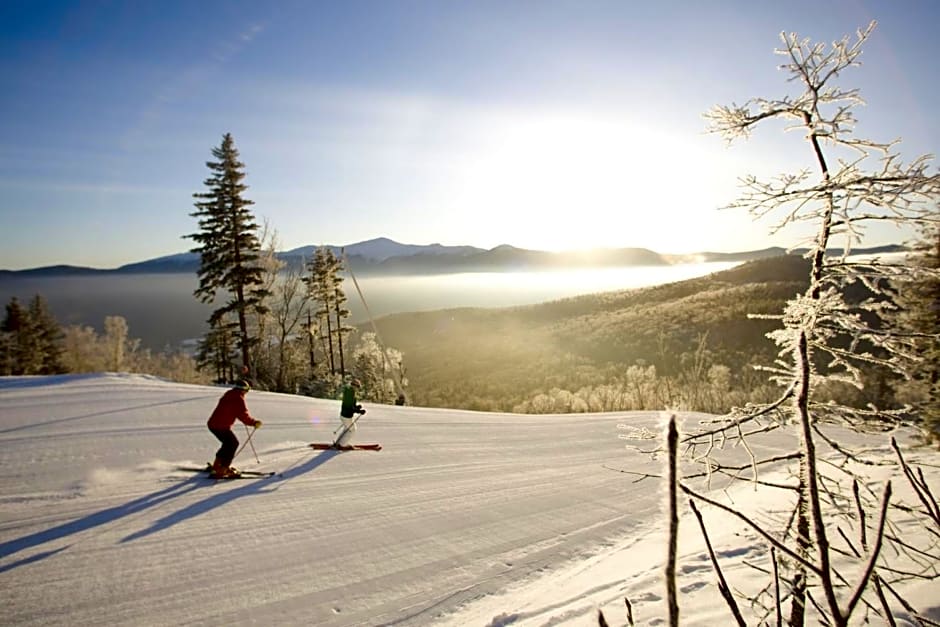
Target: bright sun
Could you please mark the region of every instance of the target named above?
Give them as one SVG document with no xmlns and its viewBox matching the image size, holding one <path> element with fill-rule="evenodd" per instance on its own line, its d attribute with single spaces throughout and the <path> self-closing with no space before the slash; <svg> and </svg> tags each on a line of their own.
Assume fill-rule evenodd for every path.
<svg viewBox="0 0 940 627">
<path fill-rule="evenodd" d="M 548 251 L 610 246 L 662 246 L 667 236 L 672 248 L 686 248 L 682 230 L 673 228 L 671 234 L 662 233 L 663 213 L 707 210 L 701 199 L 705 181 L 694 180 L 695 168 L 688 165 L 700 148 L 671 134 L 637 124 L 569 116 L 541 115 L 515 119 L 479 136 L 451 191 L 457 210 L 489 218 L 508 234 L 502 240 Z M 681 176 L 675 172 L 679 158 L 683 163 Z M 701 240 L 701 231 L 688 234 Z"/>
</svg>

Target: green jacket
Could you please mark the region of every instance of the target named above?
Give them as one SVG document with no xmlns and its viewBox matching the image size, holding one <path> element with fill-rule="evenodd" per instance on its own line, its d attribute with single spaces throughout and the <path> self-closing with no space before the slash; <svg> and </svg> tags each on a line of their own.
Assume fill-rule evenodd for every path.
<svg viewBox="0 0 940 627">
<path fill-rule="evenodd" d="M 343 386 L 342 395 L 341 416 L 347 418 L 352 418 L 355 414 L 359 407 L 356 400 L 355 389 L 352 385 L 346 384 Z"/>
</svg>

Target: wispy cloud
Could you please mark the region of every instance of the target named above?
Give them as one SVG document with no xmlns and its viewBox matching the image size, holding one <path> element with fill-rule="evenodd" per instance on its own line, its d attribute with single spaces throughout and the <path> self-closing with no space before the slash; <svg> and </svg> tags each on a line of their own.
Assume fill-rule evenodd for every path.
<svg viewBox="0 0 940 627">
<path fill-rule="evenodd" d="M 74 193 L 128 195 L 161 195 L 176 196 L 180 194 L 192 194 L 192 189 L 173 188 L 162 185 L 139 185 L 120 183 L 97 183 L 60 181 L 52 181 L 45 179 L 16 179 L 0 178 L 0 188 L 12 190 L 31 191 L 40 191 L 46 193 Z"/>
<path fill-rule="evenodd" d="M 124 133 L 120 143 L 125 148 L 136 143 L 159 126 L 168 108 L 174 104 L 198 91 L 232 59 L 250 45 L 267 26 L 267 21 L 254 21 L 236 33 L 216 42 L 206 54 L 206 58 L 180 70 L 174 78 L 160 85 L 149 104 L 141 110 L 136 124 Z"/>
<path fill-rule="evenodd" d="M 258 21 L 250 24 L 238 34 L 218 43 L 210 54 L 210 58 L 217 63 L 221 64 L 225 63 L 249 44 L 266 28 L 266 22 L 262 21 Z"/>
</svg>

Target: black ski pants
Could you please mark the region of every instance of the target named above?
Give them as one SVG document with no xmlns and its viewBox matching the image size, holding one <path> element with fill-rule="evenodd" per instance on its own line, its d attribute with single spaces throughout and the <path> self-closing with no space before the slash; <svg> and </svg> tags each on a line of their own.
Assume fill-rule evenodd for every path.
<svg viewBox="0 0 940 627">
<path fill-rule="evenodd" d="M 213 429 L 209 428 L 210 432 L 222 443 L 216 454 L 216 458 L 225 466 L 230 466 L 238 448 L 239 442 L 232 429 Z"/>
</svg>

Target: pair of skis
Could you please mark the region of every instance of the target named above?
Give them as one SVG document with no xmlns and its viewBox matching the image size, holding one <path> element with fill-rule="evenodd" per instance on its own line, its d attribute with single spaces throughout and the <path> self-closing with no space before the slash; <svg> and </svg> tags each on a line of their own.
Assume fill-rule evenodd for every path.
<svg viewBox="0 0 940 627">
<path fill-rule="evenodd" d="M 310 443 L 309 447 L 315 450 L 326 450 L 349 451 L 361 450 L 366 451 L 378 451 L 382 450 L 382 445 L 377 443 L 342 445 L 338 444 L 346 433 L 353 427 L 364 412 L 362 412 L 348 425 L 344 427 L 341 433 L 332 443 L 320 442 Z M 211 478 L 218 481 L 245 479 L 255 479 L 275 476 L 277 471 L 260 471 L 242 470 L 234 475 L 222 477 L 215 477 L 211 476 L 212 465 L 208 462 L 205 467 L 180 466 L 175 469 L 180 471 L 206 473 Z"/>
<path fill-rule="evenodd" d="M 381 444 L 374 443 L 368 444 L 339 444 L 343 439 L 345 435 L 353 429 L 361 416 L 365 414 L 365 410 L 359 411 L 348 425 L 343 425 L 339 435 L 335 437 L 332 443 L 319 442 L 311 443 L 310 447 L 316 450 L 333 450 L 344 451 L 363 450 L 378 451 L 382 449 Z"/>
<path fill-rule="evenodd" d="M 312 448 L 316 450 L 327 450 L 350 451 L 357 450 L 380 451 L 383 445 L 376 443 L 345 445 L 339 445 L 334 443 L 316 442 L 309 445 Z"/>
<path fill-rule="evenodd" d="M 212 466 L 208 462 L 206 466 L 201 468 L 197 467 L 181 466 L 176 468 L 176 470 L 190 472 L 206 473 L 208 477 L 214 480 L 221 481 L 244 479 L 255 479 L 267 477 L 271 477 L 277 474 L 276 471 L 262 471 L 240 470 L 237 475 L 222 477 L 212 477 L 211 472 Z"/>
</svg>

